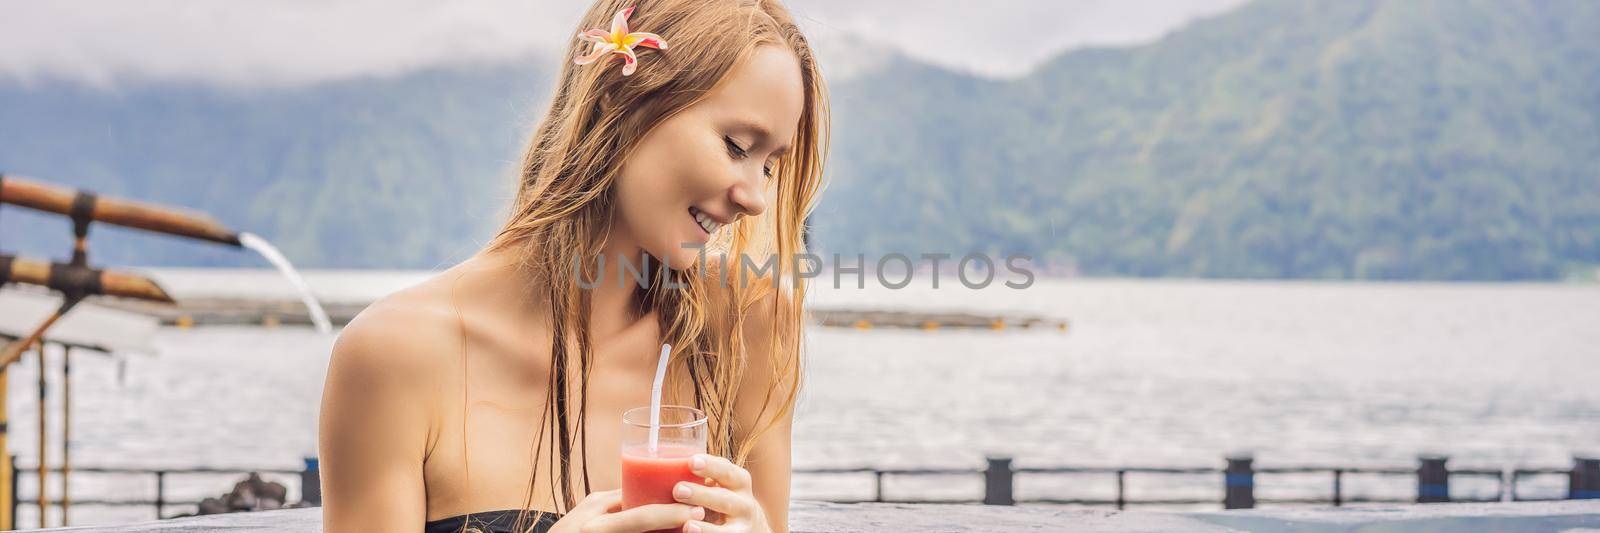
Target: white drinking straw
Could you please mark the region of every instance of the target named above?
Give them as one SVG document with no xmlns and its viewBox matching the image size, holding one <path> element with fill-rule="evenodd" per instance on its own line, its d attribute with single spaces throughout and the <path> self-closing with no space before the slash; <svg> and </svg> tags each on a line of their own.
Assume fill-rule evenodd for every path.
<svg viewBox="0 0 1600 533">
<path fill-rule="evenodd" d="M 669 359 L 671 348 L 670 344 L 663 344 L 660 355 L 658 365 L 652 386 L 650 412 L 650 425 L 648 437 L 648 454 L 653 457 L 658 455 L 658 447 L 661 399 L 663 386 L 664 376 Z"/>
</svg>

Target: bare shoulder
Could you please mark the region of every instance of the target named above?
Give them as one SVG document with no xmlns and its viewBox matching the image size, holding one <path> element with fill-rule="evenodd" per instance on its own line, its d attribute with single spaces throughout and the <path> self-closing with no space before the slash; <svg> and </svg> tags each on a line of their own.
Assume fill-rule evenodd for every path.
<svg viewBox="0 0 1600 533">
<path fill-rule="evenodd" d="M 449 302 L 448 292 L 437 287 L 439 280 L 435 279 L 391 294 L 373 303 L 356 316 L 340 333 L 333 348 L 333 365 L 342 365 L 354 370 L 409 381 L 427 378 L 451 360 L 441 355 L 460 346 L 461 335 L 457 326 L 456 315 Z"/>
<path fill-rule="evenodd" d="M 383 433 L 412 450 L 407 454 L 425 458 L 432 445 L 445 390 L 458 385 L 452 381 L 462 343 L 458 317 L 450 298 L 450 287 L 445 273 L 382 298 L 359 313 L 340 333 L 333 346 L 324 387 L 323 410 L 332 423 L 341 418 L 385 415 L 386 424 L 368 430 Z M 346 422 L 331 424 L 330 431 L 352 426 Z"/>
<path fill-rule="evenodd" d="M 427 282 L 383 298 L 368 307 L 346 326 L 336 340 L 330 358 L 320 411 L 319 450 L 324 491 L 324 528 L 329 531 L 394 530 L 421 524 L 425 516 L 426 495 L 423 466 L 430 452 L 442 370 L 452 359 L 441 355 L 460 338 L 451 325 L 456 323 L 447 300 Z"/>
</svg>

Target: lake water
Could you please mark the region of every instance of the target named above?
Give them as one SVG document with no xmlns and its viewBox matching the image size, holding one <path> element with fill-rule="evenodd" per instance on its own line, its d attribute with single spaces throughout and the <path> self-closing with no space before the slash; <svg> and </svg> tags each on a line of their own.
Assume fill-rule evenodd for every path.
<svg viewBox="0 0 1600 533">
<path fill-rule="evenodd" d="M 1229 452 L 1252 452 L 1261 466 L 1319 464 L 1412 467 L 1419 453 L 1448 454 L 1453 467 L 1569 467 L 1572 455 L 1600 450 L 1600 285 L 1416 284 L 1117 280 L 1043 280 L 1031 288 L 970 290 L 946 279 L 937 291 L 920 282 L 907 289 L 819 289 L 812 302 L 830 306 L 1032 312 L 1071 320 L 1071 331 L 915 331 L 810 329 L 807 382 L 795 422 L 794 461 L 796 468 L 848 466 L 981 468 L 985 454 L 1011 455 L 1020 465 L 1219 466 Z M 316 448 L 316 412 L 332 337 L 304 328 L 203 327 L 160 331 L 153 356 L 74 355 L 72 448 L 74 466 L 297 468 Z M 177 297 L 243 295 L 288 299 L 290 285 L 269 271 L 154 271 Z M 10 371 L 11 448 L 24 466 L 37 461 L 37 365 L 31 356 Z M 316 293 L 332 301 L 361 300 L 412 283 L 426 272 L 310 272 L 305 277 Z M 1111 481 L 1095 476 L 1021 476 L 1017 497 L 1109 498 Z M 1221 497 L 1216 476 L 1174 477 L 1130 476 L 1129 498 Z M 889 498 L 977 497 L 982 491 L 979 478 L 890 478 L 885 486 Z M 153 479 L 74 474 L 73 498 L 153 498 Z M 796 476 L 796 498 L 870 498 L 870 477 Z M 1266 497 L 1320 496 L 1328 491 L 1325 476 L 1260 477 L 1257 494 Z M 180 476 L 168 480 L 168 500 L 193 500 L 227 491 L 235 476 Z M 1351 477 L 1346 494 L 1405 497 L 1415 492 L 1410 479 Z M 150 519 L 151 508 L 73 507 L 73 524 Z M 60 407 L 59 354 L 52 352 L 49 462 L 59 463 Z M 1563 478 L 1531 479 L 1523 494 L 1554 496 L 1565 490 Z M 1455 495 L 1491 495 L 1494 486 L 1463 481 L 1452 486 Z M 25 505 L 19 524 L 36 525 L 37 515 Z M 22 480 L 22 494 L 35 493 L 30 474 Z M 193 509 L 174 505 L 167 514 Z"/>
</svg>

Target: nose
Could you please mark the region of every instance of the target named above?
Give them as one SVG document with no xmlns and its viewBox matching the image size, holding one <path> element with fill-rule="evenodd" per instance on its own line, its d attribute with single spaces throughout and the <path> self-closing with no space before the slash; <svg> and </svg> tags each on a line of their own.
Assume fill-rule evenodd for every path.
<svg viewBox="0 0 1600 533">
<path fill-rule="evenodd" d="M 749 216 L 758 216 L 764 212 L 767 207 L 765 197 L 764 184 L 763 180 L 741 180 L 733 186 L 730 192 L 730 198 L 742 215 Z"/>
</svg>

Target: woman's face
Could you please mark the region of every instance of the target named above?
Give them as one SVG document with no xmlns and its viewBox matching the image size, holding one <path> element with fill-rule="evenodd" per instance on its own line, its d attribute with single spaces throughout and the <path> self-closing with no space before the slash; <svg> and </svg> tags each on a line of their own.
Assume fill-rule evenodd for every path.
<svg viewBox="0 0 1600 533">
<path fill-rule="evenodd" d="M 613 221 L 611 238 L 628 243 L 679 270 L 692 264 L 711 235 L 741 216 L 756 216 L 765 211 L 771 166 L 787 150 L 798 127 L 804 101 L 799 61 L 791 51 L 775 45 L 760 45 L 706 97 L 656 126 L 644 137 L 624 164 L 616 185 L 617 219 Z"/>
</svg>

